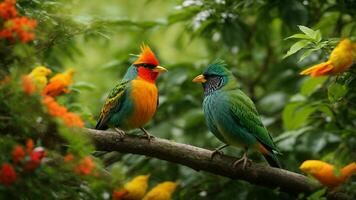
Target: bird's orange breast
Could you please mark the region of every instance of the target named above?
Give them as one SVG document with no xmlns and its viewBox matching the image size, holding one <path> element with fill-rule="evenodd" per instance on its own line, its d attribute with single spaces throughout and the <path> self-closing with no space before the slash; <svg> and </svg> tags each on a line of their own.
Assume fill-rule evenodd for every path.
<svg viewBox="0 0 356 200">
<path fill-rule="evenodd" d="M 131 98 L 133 101 L 134 107 L 132 115 L 128 118 L 127 123 L 128 127 L 131 128 L 136 128 L 144 126 L 154 115 L 156 111 L 157 105 L 158 91 L 156 85 L 153 83 L 151 83 L 142 79 L 134 79 L 136 80 L 132 80 L 132 87 Z"/>
</svg>

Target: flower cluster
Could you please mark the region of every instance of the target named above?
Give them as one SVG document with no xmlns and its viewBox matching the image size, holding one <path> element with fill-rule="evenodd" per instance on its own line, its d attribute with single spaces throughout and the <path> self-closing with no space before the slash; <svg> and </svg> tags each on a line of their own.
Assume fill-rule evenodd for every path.
<svg viewBox="0 0 356 200">
<path fill-rule="evenodd" d="M 62 119 L 67 126 L 70 127 L 76 126 L 77 127 L 83 127 L 84 123 L 80 117 L 76 114 L 72 112 L 69 112 L 67 108 L 59 104 L 55 99 L 55 97 L 61 94 L 65 93 L 69 93 L 69 89 L 66 88 L 72 83 L 72 78 L 74 74 L 74 70 L 70 69 L 63 73 L 59 73 L 54 76 L 50 79 L 49 83 L 47 85 L 47 77 L 51 71 L 47 67 L 39 66 L 35 68 L 30 73 L 22 77 L 22 86 L 23 90 L 26 94 L 31 95 L 38 90 L 42 96 L 42 102 L 46 107 L 50 115 Z"/>
<path fill-rule="evenodd" d="M 84 157 L 75 168 L 74 171 L 79 175 L 87 175 L 91 173 L 95 166 L 95 165 L 92 159 L 90 158 L 92 157 L 86 156 L 88 157 Z"/>
<path fill-rule="evenodd" d="M 0 183 L 1 183 L 7 186 L 12 184 L 12 183 L 16 181 L 17 177 L 16 173 L 12 165 L 8 163 L 3 163 L 0 170 Z"/>
<path fill-rule="evenodd" d="M 22 86 L 23 90 L 26 94 L 31 95 L 35 92 L 35 87 L 33 83 L 33 82 L 29 76 L 23 76 L 21 77 L 22 81 Z"/>
<path fill-rule="evenodd" d="M 0 17 L 5 20 L 16 17 L 17 15 L 17 11 L 15 7 L 16 0 L 5 0 L 4 2 L 0 3 Z"/>
<path fill-rule="evenodd" d="M 31 41 L 35 38 L 35 34 L 33 32 L 33 31 L 37 25 L 37 21 L 24 16 L 17 16 L 17 13 L 15 5 L 16 4 L 16 0 L 5 0 L 4 2 L 0 3 L 0 16 L 3 20 L 1 21 L 3 21 L 0 25 L 0 27 L 2 27 L 0 31 L 0 39 L 6 39 L 11 42 L 15 42 L 17 37 L 21 42 L 26 43 Z"/>
<path fill-rule="evenodd" d="M 26 144 L 26 148 L 24 150 L 24 147 L 18 144 L 14 146 L 12 151 L 11 154 L 13 165 L 9 163 L 3 163 L 0 170 L 0 182 L 4 185 L 8 186 L 15 182 L 18 176 L 15 170 L 15 165 L 19 172 L 31 172 L 37 169 L 41 164 L 42 159 L 45 157 L 45 152 L 43 147 L 38 147 L 34 148 L 34 143 L 32 139 L 28 139 Z"/>
<path fill-rule="evenodd" d="M 96 166 L 94 162 L 90 156 L 87 156 L 83 158 L 78 162 L 80 163 L 75 162 L 73 154 L 67 154 L 63 159 L 65 163 L 70 164 L 68 165 L 73 166 L 73 171 L 78 175 L 87 175 L 92 174 L 92 173 Z"/>
<path fill-rule="evenodd" d="M 69 112 L 66 107 L 62 106 L 57 103 L 53 97 L 49 96 L 44 96 L 42 101 L 44 105 L 46 105 L 47 108 L 50 115 L 52 116 L 61 118 L 68 127 L 74 127 L 72 126 L 83 127 L 84 125 L 84 123 L 80 117 L 76 114 L 72 112 Z"/>
</svg>

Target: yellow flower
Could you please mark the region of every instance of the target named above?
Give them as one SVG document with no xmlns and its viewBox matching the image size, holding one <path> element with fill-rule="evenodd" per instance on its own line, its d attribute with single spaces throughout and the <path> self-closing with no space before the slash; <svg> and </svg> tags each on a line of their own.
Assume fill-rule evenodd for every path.
<svg viewBox="0 0 356 200">
<path fill-rule="evenodd" d="M 143 199 L 144 200 L 170 200 L 173 193 L 176 189 L 177 185 L 175 182 L 167 181 L 166 181 L 157 185 L 147 193 Z"/>
<path fill-rule="evenodd" d="M 352 66 L 355 54 L 354 53 L 355 47 L 349 39 L 343 39 L 335 48 L 331 53 L 331 54 L 328 61 L 315 65 L 305 70 L 300 73 L 302 75 L 310 75 L 314 77 L 325 75 L 335 75 L 343 72 L 347 70 Z"/>
<path fill-rule="evenodd" d="M 309 174 L 315 178 L 322 184 L 328 187 L 336 187 L 338 186 L 347 180 L 350 176 L 356 172 L 356 163 L 354 162 L 344 167 L 340 170 L 340 175 L 337 176 L 335 173 L 335 167 L 332 165 L 328 163 L 318 160 L 308 160 L 303 162 L 301 166 L 299 168 L 304 172 L 308 174 Z"/>
<path fill-rule="evenodd" d="M 122 199 L 123 200 L 142 200 L 146 192 L 148 185 L 149 175 L 139 175 L 134 178 L 129 182 L 125 184 L 123 189 L 113 191 L 113 199 L 118 200 Z"/>
</svg>

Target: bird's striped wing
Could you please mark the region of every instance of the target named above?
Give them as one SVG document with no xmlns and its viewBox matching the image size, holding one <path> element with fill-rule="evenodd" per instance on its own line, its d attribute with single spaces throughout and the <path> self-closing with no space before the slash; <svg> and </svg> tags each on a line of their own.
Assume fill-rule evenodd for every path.
<svg viewBox="0 0 356 200">
<path fill-rule="evenodd" d="M 100 114 L 96 127 L 96 129 L 102 130 L 108 128 L 107 125 L 108 120 L 109 120 L 111 115 L 115 112 L 118 112 L 121 108 L 123 100 L 124 102 L 125 96 L 125 92 L 129 83 L 129 81 L 124 81 L 119 84 L 113 89 L 112 90 L 107 98 L 103 107 Z"/>
<path fill-rule="evenodd" d="M 229 94 L 229 101 L 231 114 L 235 122 L 245 129 L 256 138 L 261 143 L 266 147 L 271 150 L 278 151 L 268 131 L 264 126 L 261 120 L 254 104 L 251 99 L 240 90 L 235 90 Z"/>
</svg>

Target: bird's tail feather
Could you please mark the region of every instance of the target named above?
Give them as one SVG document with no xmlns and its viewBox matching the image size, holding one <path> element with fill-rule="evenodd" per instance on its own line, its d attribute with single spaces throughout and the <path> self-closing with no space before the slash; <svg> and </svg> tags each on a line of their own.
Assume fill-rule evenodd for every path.
<svg viewBox="0 0 356 200">
<path fill-rule="evenodd" d="M 272 152 L 268 152 L 268 153 L 263 154 L 264 157 L 269 164 L 270 166 L 278 168 L 282 168 L 280 163 L 276 155 Z"/>
<path fill-rule="evenodd" d="M 333 69 L 333 65 L 332 65 L 331 61 L 326 61 L 328 62 L 325 62 L 318 64 L 306 69 L 301 72 L 300 71 L 300 75 L 310 75 L 314 77 L 321 76 L 321 75 L 325 75 Z"/>
<path fill-rule="evenodd" d="M 263 143 L 258 142 L 257 144 L 257 148 L 260 153 L 262 153 L 262 154 L 266 160 L 269 164 L 270 166 L 278 168 L 282 168 L 280 163 L 273 149 L 269 148 L 266 148 L 263 144 Z M 276 153 L 278 153 L 277 151 Z"/>
<path fill-rule="evenodd" d="M 100 130 L 106 130 L 108 128 L 107 125 L 104 124 L 102 119 L 100 118 L 97 123 L 95 129 Z"/>
</svg>

